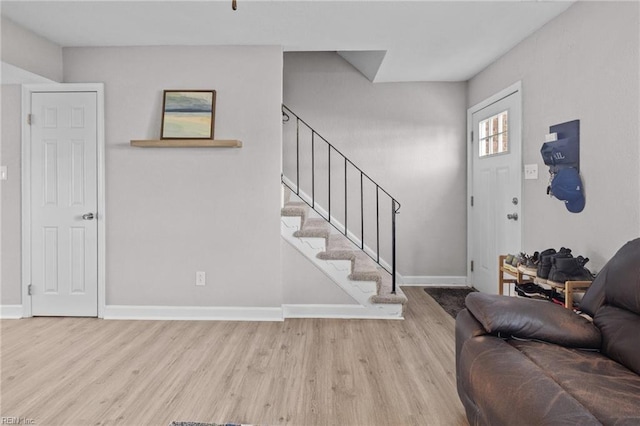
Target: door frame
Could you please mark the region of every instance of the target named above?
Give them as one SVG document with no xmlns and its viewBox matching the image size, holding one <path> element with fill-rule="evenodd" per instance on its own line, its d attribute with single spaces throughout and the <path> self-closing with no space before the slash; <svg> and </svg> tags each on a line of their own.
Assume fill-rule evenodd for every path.
<svg viewBox="0 0 640 426">
<path fill-rule="evenodd" d="M 97 207 L 98 257 L 98 274 L 97 305 L 98 318 L 104 318 L 106 290 L 106 239 L 105 170 L 105 123 L 104 100 L 104 83 L 57 83 L 55 84 L 30 84 L 22 86 L 22 112 L 21 116 L 22 124 L 21 153 L 21 194 L 22 200 L 21 231 L 22 253 L 21 257 L 22 269 L 22 317 L 32 317 L 32 302 L 31 297 L 28 293 L 28 287 L 31 282 L 31 161 L 31 127 L 28 123 L 28 115 L 31 111 L 31 95 L 35 93 L 68 92 L 96 92 L 97 134 Z"/>
<path fill-rule="evenodd" d="M 505 98 L 514 94 L 519 95 L 517 100 L 520 104 L 519 113 L 516 118 L 520 121 L 520 156 L 518 160 L 521 171 L 523 167 L 523 140 L 522 136 L 523 132 L 522 89 L 522 82 L 518 81 L 511 85 L 471 107 L 467 111 L 467 214 L 467 285 L 471 285 L 471 263 L 473 243 L 473 236 L 472 213 L 471 198 L 473 190 L 473 159 L 474 151 L 472 142 L 473 122 L 473 115 L 485 108 Z M 520 181 L 521 191 L 520 202 L 521 204 L 519 224 L 519 228 L 521 236 L 521 246 L 523 246 L 523 224 L 525 220 L 526 212 L 524 204 L 524 192 L 522 175 Z M 495 258 L 496 266 L 499 259 Z"/>
</svg>

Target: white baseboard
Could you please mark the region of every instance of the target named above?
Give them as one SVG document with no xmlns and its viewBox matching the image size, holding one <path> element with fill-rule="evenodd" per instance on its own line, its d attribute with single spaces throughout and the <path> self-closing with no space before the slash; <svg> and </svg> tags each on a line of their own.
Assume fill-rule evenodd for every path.
<svg viewBox="0 0 640 426">
<path fill-rule="evenodd" d="M 117 305 L 106 305 L 104 319 L 121 320 L 197 320 L 220 321 L 283 321 L 283 310 L 279 307 L 211 307 L 189 306 L 139 306 Z"/>
<path fill-rule="evenodd" d="M 467 276 L 402 276 L 399 280 L 402 286 L 429 286 L 450 287 L 467 286 Z"/>
<path fill-rule="evenodd" d="M 392 311 L 399 309 L 394 305 L 384 305 L 374 308 L 353 304 L 282 304 L 284 319 L 293 318 L 316 318 L 339 319 L 403 319 L 402 315 Z"/>
<path fill-rule="evenodd" d="M 0 305 L 0 319 L 18 319 L 23 317 L 23 309 L 22 305 Z"/>
</svg>

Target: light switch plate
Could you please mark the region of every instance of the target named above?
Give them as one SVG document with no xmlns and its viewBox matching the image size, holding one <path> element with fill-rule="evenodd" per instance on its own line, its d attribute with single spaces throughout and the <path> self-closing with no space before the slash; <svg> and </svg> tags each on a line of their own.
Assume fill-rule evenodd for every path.
<svg viewBox="0 0 640 426">
<path fill-rule="evenodd" d="M 206 284 L 206 273 L 203 271 L 197 271 L 196 274 L 196 281 L 195 285 L 198 286 L 205 286 Z"/>
<path fill-rule="evenodd" d="M 0 166 L 0 180 L 7 180 L 8 176 L 7 166 Z"/>
<path fill-rule="evenodd" d="M 525 180 L 533 180 L 538 179 L 538 164 L 526 164 L 524 167 L 524 176 Z"/>
</svg>

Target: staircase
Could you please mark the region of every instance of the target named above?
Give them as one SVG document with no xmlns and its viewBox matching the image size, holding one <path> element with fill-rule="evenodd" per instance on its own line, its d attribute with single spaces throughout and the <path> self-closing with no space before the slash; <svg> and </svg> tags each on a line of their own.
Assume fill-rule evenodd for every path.
<svg viewBox="0 0 640 426">
<path fill-rule="evenodd" d="M 288 108 L 283 105 L 283 121 L 285 126 L 295 117 L 295 170 L 289 170 L 296 180 L 289 179 L 283 171 L 282 182 L 285 189 L 284 203 L 281 212 L 281 233 L 283 238 L 302 253 L 360 305 L 356 313 L 351 317 L 397 319 L 402 318 L 407 298 L 395 282 L 395 217 L 400 207 L 399 203 Z M 328 160 L 323 178 L 328 180 L 323 201 L 327 208 L 317 201 L 317 180 L 316 171 L 319 167 L 317 159 L 319 142 L 326 144 L 324 158 Z M 348 211 L 350 189 L 349 175 L 356 175 L 356 185 L 359 177 L 359 207 L 355 213 Z M 391 206 L 388 222 L 391 226 L 389 234 L 380 234 L 380 206 L 382 197 L 388 197 L 387 203 Z M 304 143 L 301 139 L 301 133 L 310 134 L 310 170 L 303 170 L 300 164 Z M 375 188 L 375 210 L 369 213 L 365 211 L 365 178 L 371 188 Z M 336 177 L 331 165 L 333 159 L 334 167 L 337 159 L 339 164 L 344 166 L 340 173 L 344 187 L 338 197 L 333 195 Z M 365 244 L 365 219 L 372 223 L 375 217 L 375 229 L 371 223 L 370 228 L 375 230 L 375 241 L 372 248 Z M 391 264 L 387 263 L 381 256 L 381 235 L 390 241 Z M 356 228 L 345 226 L 353 215 L 357 215 Z M 304 175 L 309 175 L 310 188 L 304 188 Z M 337 206 L 342 215 L 339 220 L 334 216 Z M 288 144 L 284 144 L 286 157 Z M 305 126 L 305 131 L 301 132 L 301 126 Z"/>
</svg>

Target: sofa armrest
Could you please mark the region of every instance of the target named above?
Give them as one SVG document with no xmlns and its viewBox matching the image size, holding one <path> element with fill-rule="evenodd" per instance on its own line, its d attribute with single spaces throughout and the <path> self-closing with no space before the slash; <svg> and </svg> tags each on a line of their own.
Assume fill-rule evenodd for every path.
<svg viewBox="0 0 640 426">
<path fill-rule="evenodd" d="M 506 337 L 539 340 L 564 346 L 589 349 L 599 349 L 601 345 L 601 335 L 599 329 L 586 319 L 565 308 L 548 302 L 505 296 L 491 295 L 480 293 L 470 293 L 465 300 L 467 308 L 488 333 L 495 334 Z"/>
</svg>

